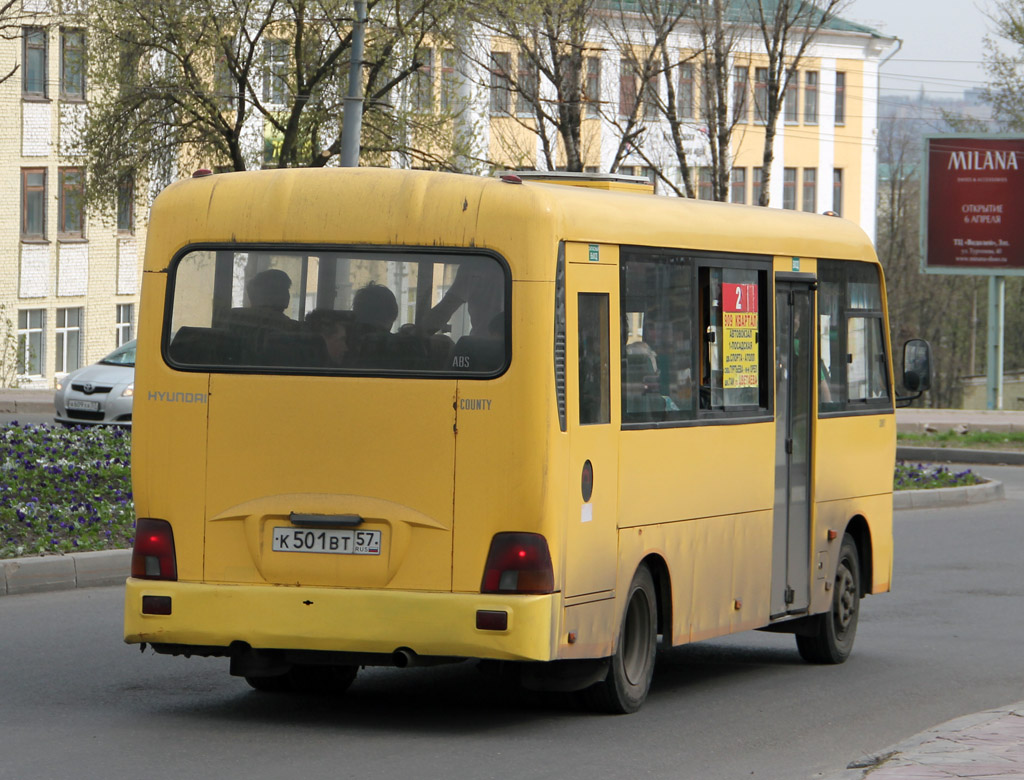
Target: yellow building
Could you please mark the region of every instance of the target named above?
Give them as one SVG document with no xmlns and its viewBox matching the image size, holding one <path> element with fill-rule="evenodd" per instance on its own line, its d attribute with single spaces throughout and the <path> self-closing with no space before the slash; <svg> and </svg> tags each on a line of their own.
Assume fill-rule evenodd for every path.
<svg viewBox="0 0 1024 780">
<path fill-rule="evenodd" d="M 790 80 L 776 132 L 770 187 L 770 206 L 821 213 L 830 210 L 859 224 L 870 236 L 874 236 L 878 83 L 879 67 L 897 42 L 863 26 L 836 19 L 818 33 Z M 583 65 L 584 107 L 582 142 L 585 169 L 592 172 L 611 171 L 629 116 L 636 116 L 641 134 L 614 172 L 650 177 L 661 194 L 672 194 L 656 170 L 681 186 L 681 177 L 665 114 L 668 87 L 664 73 L 641 86 L 637 73 L 642 57 L 635 54 L 647 44 L 644 31 L 610 33 L 607 19 L 592 26 Z M 513 167 L 546 167 L 544 149 L 559 145 L 553 126 L 537 132 L 538 122 L 522 92 L 524 83 L 549 103 L 555 100 L 553 87 L 537 77 L 528 57 L 507 39 L 491 41 L 490 68 L 472 78 L 486 93 L 472 102 L 480 131 L 477 155 Z M 761 186 L 761 164 L 764 146 L 768 63 L 758 29 L 752 28 L 732 46 L 729 71 L 729 115 L 736 120 L 732 135 L 730 201 L 757 204 Z M 705 88 L 695 23 L 681 25 L 667 40 L 674 67 L 670 75 L 697 197 L 711 199 L 710 156 L 702 96 Z M 623 55 L 623 40 L 631 41 L 632 58 Z M 559 147 L 555 166 L 564 166 L 565 156 Z"/>
</svg>

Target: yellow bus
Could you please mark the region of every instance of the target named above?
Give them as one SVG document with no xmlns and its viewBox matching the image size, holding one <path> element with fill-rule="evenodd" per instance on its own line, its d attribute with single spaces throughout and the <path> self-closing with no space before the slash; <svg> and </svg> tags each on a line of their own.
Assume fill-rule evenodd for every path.
<svg viewBox="0 0 1024 780">
<path fill-rule="evenodd" d="M 575 187 L 512 175 L 494 178 L 378 169 L 309 169 L 196 176 L 167 188 L 154 203 L 145 254 L 134 412 L 133 485 L 138 522 L 125 604 L 125 639 L 168 654 L 228 657 L 231 673 L 263 691 L 346 689 L 361 667 L 480 660 L 536 689 L 577 690 L 597 710 L 635 712 L 648 694 L 657 649 L 750 629 L 793 632 L 801 655 L 811 662 L 841 663 L 852 650 L 861 596 L 888 591 L 892 569 L 892 473 L 895 445 L 894 392 L 882 273 L 866 235 L 844 219 L 653 196 L 616 177 L 566 178 Z"/>
</svg>

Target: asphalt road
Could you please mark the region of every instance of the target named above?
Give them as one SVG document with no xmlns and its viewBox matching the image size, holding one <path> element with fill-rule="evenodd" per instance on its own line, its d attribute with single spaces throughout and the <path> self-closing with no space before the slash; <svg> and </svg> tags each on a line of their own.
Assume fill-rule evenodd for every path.
<svg viewBox="0 0 1024 780">
<path fill-rule="evenodd" d="M 428 669 L 366 671 L 343 698 L 281 697 L 250 691 L 243 681 L 228 677 L 225 660 L 167 658 L 121 644 L 121 590 L 110 588 L 0 598 L 0 779 L 45 778 L 329 778 L 532 778 L 798 779 L 820 777 L 949 718 L 1024 699 L 1024 576 L 1024 469 L 986 467 L 983 471 L 1006 482 L 1008 501 L 965 508 L 903 511 L 896 515 L 897 558 L 893 593 L 865 600 L 854 656 L 840 667 L 813 667 L 800 662 L 791 636 L 751 633 L 673 650 L 660 656 L 653 689 L 645 707 L 637 715 L 617 717 L 582 714 L 567 696 L 526 694 L 505 688 L 468 664 Z"/>
</svg>

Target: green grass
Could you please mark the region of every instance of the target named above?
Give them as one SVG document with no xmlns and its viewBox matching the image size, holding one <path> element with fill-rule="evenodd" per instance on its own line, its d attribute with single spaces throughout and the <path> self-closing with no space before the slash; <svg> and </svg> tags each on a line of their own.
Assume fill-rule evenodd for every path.
<svg viewBox="0 0 1024 780">
<path fill-rule="evenodd" d="M 898 443 L 905 445 L 933 447 L 975 449 L 1024 450 L 1024 431 L 1016 432 L 970 431 L 962 434 L 951 430 L 934 433 L 898 433 Z"/>
<path fill-rule="evenodd" d="M 0 558 L 130 547 L 134 536 L 134 513 L 130 475 L 130 433 L 129 429 L 97 427 L 68 429 L 12 423 L 0 427 Z"/>
</svg>

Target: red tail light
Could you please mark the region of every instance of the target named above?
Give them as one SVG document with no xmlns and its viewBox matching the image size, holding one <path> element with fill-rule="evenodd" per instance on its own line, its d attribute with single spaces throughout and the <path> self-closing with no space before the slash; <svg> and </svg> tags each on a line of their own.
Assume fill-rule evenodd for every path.
<svg viewBox="0 0 1024 780">
<path fill-rule="evenodd" d="M 136 526 L 136 532 L 131 561 L 131 574 L 133 578 L 168 580 L 177 580 L 176 561 L 172 526 L 167 521 L 149 518 L 138 518 Z"/>
<path fill-rule="evenodd" d="M 511 532 L 496 534 L 493 538 L 487 560 L 481 589 L 481 593 L 546 594 L 554 591 L 554 577 L 549 549 L 545 538 L 538 534 Z"/>
</svg>

